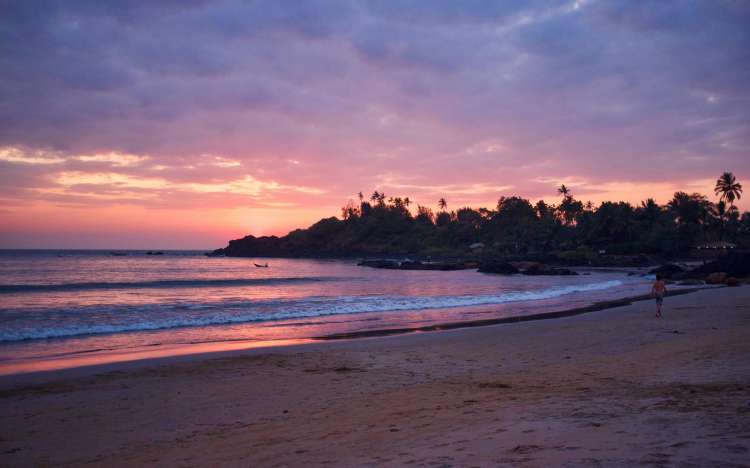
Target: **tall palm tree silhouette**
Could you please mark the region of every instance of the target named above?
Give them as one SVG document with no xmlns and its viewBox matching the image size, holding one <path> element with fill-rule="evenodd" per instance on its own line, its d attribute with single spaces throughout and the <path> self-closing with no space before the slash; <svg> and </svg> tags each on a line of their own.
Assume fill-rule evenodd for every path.
<svg viewBox="0 0 750 468">
<path fill-rule="evenodd" d="M 570 194 L 570 189 L 563 184 L 557 189 L 557 190 L 559 194 L 563 195 L 564 197 L 568 197 Z"/>
<path fill-rule="evenodd" d="M 742 185 L 738 182 L 736 180 L 735 176 L 730 172 L 725 172 L 716 180 L 715 193 L 716 195 L 720 195 L 720 199 L 726 201 L 732 206 L 735 200 L 740 200 L 743 189 L 742 191 Z"/>
<path fill-rule="evenodd" d="M 718 217 L 719 221 L 719 230 L 720 240 L 724 241 L 723 240 L 724 236 L 725 224 L 725 219 L 727 212 L 726 204 L 724 200 L 720 200 L 715 206 L 712 211 L 712 215 L 713 214 Z"/>
<path fill-rule="evenodd" d="M 446 209 L 448 205 L 446 199 L 444 198 L 440 198 L 438 202 L 438 205 L 441 210 L 445 210 Z"/>
</svg>

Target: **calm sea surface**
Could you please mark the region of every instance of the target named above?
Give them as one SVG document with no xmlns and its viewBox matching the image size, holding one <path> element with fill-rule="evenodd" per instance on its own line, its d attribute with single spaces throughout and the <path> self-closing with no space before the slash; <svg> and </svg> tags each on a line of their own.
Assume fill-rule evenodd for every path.
<svg viewBox="0 0 750 468">
<path fill-rule="evenodd" d="M 214 342 L 248 341 L 253 342 L 307 338 L 333 333 L 519 315 L 570 308 L 598 301 L 648 292 L 649 280 L 617 272 L 583 271 L 581 276 L 555 277 L 497 276 L 469 270 L 451 272 L 378 270 L 356 266 L 354 261 L 329 260 L 208 258 L 200 252 L 167 252 L 163 255 L 146 255 L 144 251 L 130 251 L 116 257 L 105 251 L 0 251 L 0 366 L 21 362 L 36 362 L 85 353 L 114 353 L 143 348 Z M 253 264 L 269 262 L 269 268 L 257 268 Z"/>
</svg>

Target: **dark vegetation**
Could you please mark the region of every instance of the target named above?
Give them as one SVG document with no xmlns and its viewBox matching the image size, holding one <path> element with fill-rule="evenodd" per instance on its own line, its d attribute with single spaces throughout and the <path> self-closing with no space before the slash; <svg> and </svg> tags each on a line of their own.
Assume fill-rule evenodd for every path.
<svg viewBox="0 0 750 468">
<path fill-rule="evenodd" d="M 342 208 L 342 216 L 323 219 L 306 229 L 297 229 L 282 237 L 248 237 L 230 241 L 228 247 L 214 251 L 212 255 L 255 257 L 262 256 L 305 257 L 364 257 L 412 256 L 420 258 L 454 258 L 482 260 L 483 264 L 497 264 L 510 270 L 516 267 L 505 264 L 510 261 L 531 260 L 562 265 L 643 265 L 662 259 L 686 256 L 700 247 L 735 247 L 739 250 L 750 248 L 750 212 L 740 213 L 733 202 L 741 197 L 742 188 L 731 173 L 724 173 L 717 181 L 715 190 L 720 199 L 715 203 L 699 193 L 677 192 L 665 206 L 648 199 L 635 206 L 625 202 L 605 202 L 597 206 L 577 200 L 566 186 L 559 187 L 561 198 L 556 205 L 540 201 L 534 204 L 518 196 L 501 197 L 493 209 L 464 207 L 449 212 L 447 200 L 441 197 L 437 213 L 425 206 L 414 206 L 409 198 L 389 197 L 377 191 L 367 200 L 360 192 L 358 204 L 352 201 Z"/>
</svg>

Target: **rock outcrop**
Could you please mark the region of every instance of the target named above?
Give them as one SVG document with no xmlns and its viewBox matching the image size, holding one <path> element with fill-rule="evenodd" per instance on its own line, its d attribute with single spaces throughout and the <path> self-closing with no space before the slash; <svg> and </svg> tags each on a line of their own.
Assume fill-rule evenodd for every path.
<svg viewBox="0 0 750 468">
<path fill-rule="evenodd" d="M 510 263 L 505 261 L 493 259 L 487 259 L 480 262 L 478 272 L 510 275 L 511 274 L 516 274 L 521 271 Z"/>
<path fill-rule="evenodd" d="M 708 277 L 713 274 L 723 273 L 725 276 L 721 283 L 729 277 L 738 278 L 744 278 L 750 276 L 750 252 L 733 252 L 722 256 L 715 260 L 707 263 L 687 272 L 682 275 L 686 278 L 705 279 L 708 283 Z"/>
<path fill-rule="evenodd" d="M 684 268 L 681 267 L 675 264 L 671 264 L 662 265 L 649 271 L 648 274 L 657 274 L 664 278 L 669 279 L 676 275 L 685 272 Z"/>
<path fill-rule="evenodd" d="M 426 270 L 451 271 L 475 268 L 479 265 L 475 262 L 456 261 L 452 262 L 426 262 L 406 260 L 402 261 L 382 259 L 364 260 L 358 263 L 359 266 L 384 269 L 407 270 Z"/>
<path fill-rule="evenodd" d="M 578 273 L 572 270 L 565 268 L 554 267 L 540 263 L 536 263 L 521 271 L 522 274 L 529 275 L 538 276 L 542 275 L 547 276 L 569 276 L 578 275 Z"/>
<path fill-rule="evenodd" d="M 715 285 L 724 284 L 730 276 L 724 272 L 716 272 L 708 275 L 705 279 L 706 284 Z"/>
</svg>

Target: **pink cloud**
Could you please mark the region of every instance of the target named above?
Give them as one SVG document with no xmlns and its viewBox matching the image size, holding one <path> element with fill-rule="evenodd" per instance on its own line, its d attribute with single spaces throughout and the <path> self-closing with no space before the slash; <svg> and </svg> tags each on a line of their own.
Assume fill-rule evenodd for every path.
<svg viewBox="0 0 750 468">
<path fill-rule="evenodd" d="M 736 3 L 654 4 L 634 8 L 627 2 L 583 2 L 576 8 L 565 2 L 436 2 L 427 10 L 418 2 L 245 2 L 225 1 L 175 6 L 154 1 L 142 6 L 11 2 L 0 20 L 0 41 L 14 46 L 2 57 L 0 123 L 0 220 L 6 242 L 28 227 L 45 246 L 45 229 L 63 230 L 65 219 L 77 220 L 82 237 L 101 213 L 130 213 L 160 243 L 172 235 L 192 236 L 187 244 L 200 245 L 213 235 L 197 224 L 167 232 L 156 229 L 145 214 L 149 209 L 177 222 L 188 212 L 200 212 L 203 219 L 235 226 L 228 218 L 209 214 L 245 209 L 258 215 L 238 233 L 278 233 L 332 214 L 359 191 L 383 190 L 432 207 L 443 195 L 454 205 L 493 206 L 499 196 L 517 194 L 534 199 L 556 199 L 555 184 L 567 180 L 581 198 L 596 201 L 618 197 L 635 203 L 651 195 L 664 202 L 672 190 L 696 190 L 711 195 L 712 180 L 725 170 L 733 171 L 742 183 L 750 177 L 748 87 L 750 76 L 749 8 Z M 49 221 L 44 228 L 23 212 L 43 213 Z"/>
</svg>

